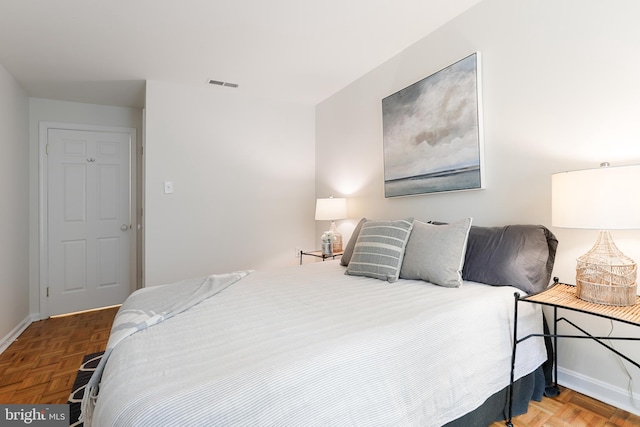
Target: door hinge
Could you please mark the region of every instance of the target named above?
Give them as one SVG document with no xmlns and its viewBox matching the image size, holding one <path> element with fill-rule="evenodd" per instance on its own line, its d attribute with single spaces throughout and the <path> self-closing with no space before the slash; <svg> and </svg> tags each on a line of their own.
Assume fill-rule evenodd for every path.
<svg viewBox="0 0 640 427">
<path fill-rule="evenodd" d="M 143 155 L 144 155 L 144 148 L 142 145 L 140 148 L 140 154 Z"/>
<path fill-rule="evenodd" d="M 48 142 L 45 146 L 45 152 L 47 156 L 49 153 L 49 145 Z"/>
<path fill-rule="evenodd" d="M 48 299 L 49 295 L 49 287 L 47 287 L 46 290 L 46 296 Z"/>
</svg>

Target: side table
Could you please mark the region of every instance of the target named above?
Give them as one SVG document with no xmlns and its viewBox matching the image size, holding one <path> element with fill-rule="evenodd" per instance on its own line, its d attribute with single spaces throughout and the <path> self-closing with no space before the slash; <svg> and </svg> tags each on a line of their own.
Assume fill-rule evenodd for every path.
<svg viewBox="0 0 640 427">
<path fill-rule="evenodd" d="M 309 252 L 300 251 L 300 265 L 302 265 L 303 257 L 304 256 L 311 256 L 319 258 L 321 258 L 323 262 L 324 260 L 329 258 L 334 259 L 338 256 L 342 256 L 343 252 L 344 251 L 339 251 L 335 252 L 330 255 L 323 254 L 322 251 L 316 250 L 318 251 L 307 251 Z"/>
<path fill-rule="evenodd" d="M 566 338 L 591 339 L 608 349 L 640 369 L 640 364 L 620 352 L 603 340 L 617 340 L 640 341 L 640 337 L 615 337 L 609 336 L 601 337 L 592 335 L 582 328 L 564 317 L 558 318 L 558 309 L 579 312 L 640 327 L 640 296 L 636 297 L 636 303 L 631 306 L 612 306 L 588 302 L 577 298 L 575 286 L 559 283 L 559 278 L 554 278 L 554 285 L 539 293 L 526 296 L 515 293 L 514 324 L 514 340 L 512 358 L 509 398 L 509 408 L 507 426 L 512 427 L 512 406 L 514 375 L 517 345 L 522 342 L 532 337 L 543 337 L 548 336 L 553 339 L 554 355 L 553 383 L 557 386 L 557 338 Z M 518 305 L 522 302 L 533 303 L 553 307 L 553 331 L 549 334 L 531 334 L 521 338 L 517 337 Z M 563 320 L 581 333 L 576 335 L 562 335 L 557 333 L 557 324 Z"/>
</svg>

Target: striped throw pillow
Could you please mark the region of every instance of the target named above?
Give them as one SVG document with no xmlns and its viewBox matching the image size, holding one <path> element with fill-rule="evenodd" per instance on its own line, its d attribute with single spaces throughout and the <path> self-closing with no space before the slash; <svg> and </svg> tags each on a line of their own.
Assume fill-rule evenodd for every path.
<svg viewBox="0 0 640 427">
<path fill-rule="evenodd" d="M 357 239 L 352 256 L 345 273 L 349 275 L 362 276 L 394 282 L 398 279 L 407 242 L 413 226 L 413 218 L 404 220 L 382 221 L 367 221 L 363 224 Z"/>
</svg>

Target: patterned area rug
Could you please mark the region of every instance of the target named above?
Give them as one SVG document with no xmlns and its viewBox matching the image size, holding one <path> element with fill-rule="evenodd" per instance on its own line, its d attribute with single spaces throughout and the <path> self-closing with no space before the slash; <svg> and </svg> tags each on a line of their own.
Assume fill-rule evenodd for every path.
<svg viewBox="0 0 640 427">
<path fill-rule="evenodd" d="M 70 395 L 67 404 L 70 404 L 70 426 L 73 427 L 83 426 L 83 423 L 78 420 L 80 415 L 81 410 L 80 407 L 84 392 L 85 387 L 96 368 L 104 352 L 98 352 L 86 355 L 83 358 L 82 364 L 79 369 Z"/>
</svg>

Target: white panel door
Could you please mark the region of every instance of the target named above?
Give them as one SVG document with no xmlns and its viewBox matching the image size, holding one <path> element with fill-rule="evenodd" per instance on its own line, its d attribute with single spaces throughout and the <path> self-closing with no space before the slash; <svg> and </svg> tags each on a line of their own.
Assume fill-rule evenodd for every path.
<svg viewBox="0 0 640 427">
<path fill-rule="evenodd" d="M 48 129 L 47 159 L 48 299 L 48 313 L 52 315 L 107 306 L 122 303 L 130 292 L 130 239 L 132 233 L 130 215 L 130 150 L 131 138 L 129 133 Z"/>
</svg>

